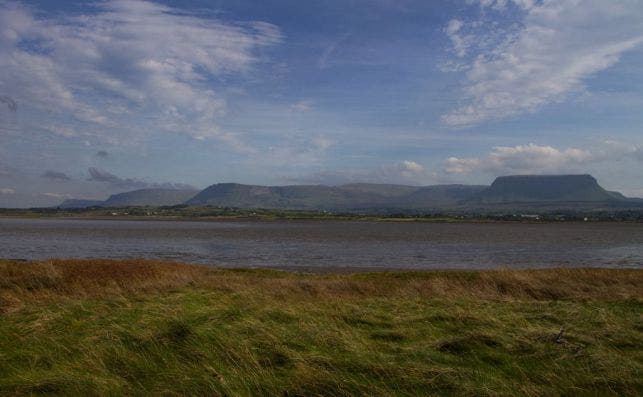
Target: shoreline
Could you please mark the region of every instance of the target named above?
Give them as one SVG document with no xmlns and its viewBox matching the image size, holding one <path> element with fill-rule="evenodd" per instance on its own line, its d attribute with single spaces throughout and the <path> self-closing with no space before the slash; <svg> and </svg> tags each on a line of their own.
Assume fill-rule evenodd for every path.
<svg viewBox="0 0 643 397">
<path fill-rule="evenodd" d="M 0 257 L 0 262 L 12 262 L 26 264 L 34 264 L 46 262 L 83 261 L 89 262 L 94 261 L 123 262 L 154 262 L 185 266 L 201 267 L 212 270 L 231 271 L 273 271 L 306 275 L 325 275 L 379 274 L 390 274 L 394 275 L 400 273 L 406 274 L 439 273 L 459 273 L 510 272 L 566 271 L 577 271 L 606 270 L 615 271 L 622 270 L 627 271 L 632 270 L 643 271 L 643 264 L 588 266 L 584 265 L 574 266 L 546 266 L 516 267 L 506 266 L 484 267 L 402 267 L 380 266 L 353 266 L 349 265 L 343 266 L 277 265 L 259 265 L 247 266 L 241 265 L 237 266 L 175 260 L 157 258 L 133 257 L 123 258 L 111 257 L 43 258 L 6 258 Z"/>
<path fill-rule="evenodd" d="M 179 269 L 195 269 L 206 272 L 257 273 L 281 273 L 285 275 L 320 277 L 328 276 L 347 277 L 355 277 L 368 276 L 383 277 L 390 276 L 394 278 L 402 275 L 406 277 L 416 276 L 420 277 L 451 274 L 456 275 L 468 274 L 478 276 L 488 274 L 546 274 L 561 273 L 565 274 L 582 273 L 596 273 L 625 272 L 639 275 L 643 278 L 643 265 L 638 265 L 627 267 L 591 266 L 573 266 L 519 267 L 501 266 L 485 268 L 462 268 L 452 267 L 437 268 L 366 266 L 281 266 L 226 266 L 166 259 L 134 257 L 130 258 L 89 257 L 83 258 L 59 258 L 55 257 L 43 259 L 5 258 L 0 258 L 0 265 L 10 266 L 23 264 L 29 266 L 40 266 L 44 264 L 53 264 L 57 266 L 63 266 L 68 262 L 76 269 L 85 264 L 91 267 L 95 264 L 102 267 L 113 265 L 117 268 L 126 267 L 131 265 L 137 267 L 146 266 Z M 643 287 L 640 292 L 643 300 Z"/>
<path fill-rule="evenodd" d="M 524 220 L 520 219 L 512 220 L 478 218 L 464 219 L 399 218 L 380 218 L 376 217 L 334 218 L 262 218 L 240 217 L 188 217 L 174 216 L 163 217 L 141 216 L 9 216 L 0 214 L 0 219 L 21 220 L 77 220 L 100 221 L 121 221 L 180 222 L 229 223 L 241 222 L 272 223 L 291 223 L 295 222 L 310 223 L 322 223 L 326 222 L 339 223 L 343 222 L 378 223 L 424 223 L 447 224 L 524 224 L 530 225 L 543 224 L 643 224 L 643 220 L 547 220 Z"/>
</svg>

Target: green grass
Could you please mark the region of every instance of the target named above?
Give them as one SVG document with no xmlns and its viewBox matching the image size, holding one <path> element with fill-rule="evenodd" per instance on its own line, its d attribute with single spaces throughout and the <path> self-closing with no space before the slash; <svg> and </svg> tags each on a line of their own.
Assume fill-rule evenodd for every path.
<svg viewBox="0 0 643 397">
<path fill-rule="evenodd" d="M 60 262 L 31 264 L 0 263 L 0 274 L 0 395 L 52 394 L 57 395 L 271 395 L 301 396 L 387 395 L 527 395 L 531 396 L 582 395 L 643 395 L 643 341 L 643 271 L 598 270 L 523 272 L 416 272 L 344 275 L 309 275 L 270 271 L 216 270 L 154 263 L 120 264 L 112 275 L 110 268 L 115 262 Z M 130 268 L 127 278 L 117 275 Z"/>
</svg>

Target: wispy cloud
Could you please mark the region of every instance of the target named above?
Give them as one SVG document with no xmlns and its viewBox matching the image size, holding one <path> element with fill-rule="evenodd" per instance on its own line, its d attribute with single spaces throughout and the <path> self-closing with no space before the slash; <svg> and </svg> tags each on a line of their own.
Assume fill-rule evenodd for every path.
<svg viewBox="0 0 643 397">
<path fill-rule="evenodd" d="M 623 53 L 643 43 L 643 8 L 638 1 L 568 0 L 521 1 L 494 0 L 479 0 L 479 5 L 490 10 L 482 12 L 482 19 L 466 23 L 453 19 L 445 29 L 452 42 L 456 55 L 461 58 L 470 53 L 464 85 L 462 105 L 443 116 L 442 121 L 449 126 L 471 126 L 485 121 L 501 119 L 535 111 L 545 105 L 566 100 L 571 93 L 582 91 L 587 78 L 616 64 Z M 484 16 L 495 13 L 506 13 L 510 8 L 522 17 L 504 26 L 486 23 Z"/>
<path fill-rule="evenodd" d="M 0 177 L 5 176 L 9 176 L 13 174 L 13 168 L 2 162 L 4 161 L 0 160 Z"/>
<path fill-rule="evenodd" d="M 331 65 L 331 59 L 338 49 L 342 44 L 344 42 L 351 36 L 347 33 L 342 35 L 337 39 L 332 42 L 324 49 L 322 53 L 319 57 L 317 62 L 319 69 L 328 69 Z"/>
<path fill-rule="evenodd" d="M 5 95 L 0 95 L 0 104 L 1 104 L 5 105 L 8 110 L 13 112 L 17 112 L 18 107 L 17 103 L 10 97 Z"/>
<path fill-rule="evenodd" d="M 0 135 L 1 134 L 14 132 L 16 129 L 15 123 L 15 119 L 17 114 L 18 106 L 16 102 L 10 97 L 5 95 L 0 95 Z M 0 84 L 0 94 L 2 93 L 2 87 Z M 1 169 L 0 174 L 1 176 Z"/>
<path fill-rule="evenodd" d="M 71 180 L 71 177 L 70 177 L 66 174 L 62 172 L 47 170 L 41 176 L 50 180 L 67 181 Z"/>
<path fill-rule="evenodd" d="M 95 153 L 95 156 L 102 159 L 106 159 L 110 157 L 108 152 L 104 150 L 100 150 Z"/>
<path fill-rule="evenodd" d="M 98 131 L 102 134 L 129 133 L 145 130 L 185 134 L 200 139 L 213 138 L 228 142 L 232 140 L 217 127 L 217 120 L 225 111 L 226 97 L 207 83 L 213 79 L 246 74 L 260 59 L 256 49 L 278 43 L 282 36 L 275 26 L 262 22 L 229 23 L 201 17 L 149 1 L 133 0 L 109 0 L 95 3 L 97 12 L 76 16 L 42 15 L 14 2 L 0 2 L 0 71 L 0 84 L 3 104 L 16 107 L 5 98 L 12 98 L 21 108 L 50 111 L 51 116 L 41 120 L 39 127 L 44 130 L 62 131 L 63 135 L 72 136 L 73 126 L 86 126 L 82 130 Z M 134 111 L 139 117 L 130 117 Z"/>
<path fill-rule="evenodd" d="M 151 183 L 140 179 L 130 178 L 123 178 L 101 169 L 93 167 L 88 169 L 89 176 L 88 181 L 99 182 L 106 183 L 115 188 L 122 189 L 132 189 L 155 188 L 180 189 L 189 189 L 193 190 L 197 189 L 190 185 L 179 183 Z"/>
<path fill-rule="evenodd" d="M 271 166 L 296 168 L 307 167 L 322 163 L 327 156 L 329 151 L 338 143 L 333 139 L 325 135 L 319 134 L 311 137 L 305 136 L 294 136 L 286 142 L 268 146 L 267 149 L 256 154 L 248 160 L 253 165 L 258 159 L 263 164 Z"/>
<path fill-rule="evenodd" d="M 313 101 L 309 100 L 301 100 L 294 103 L 290 106 L 290 110 L 296 112 L 307 112 L 311 110 L 312 110 Z"/>
</svg>

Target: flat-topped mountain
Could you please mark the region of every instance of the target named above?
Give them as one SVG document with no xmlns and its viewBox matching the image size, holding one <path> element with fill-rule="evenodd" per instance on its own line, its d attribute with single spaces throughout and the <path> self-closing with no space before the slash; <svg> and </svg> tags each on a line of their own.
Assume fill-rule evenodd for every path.
<svg viewBox="0 0 643 397">
<path fill-rule="evenodd" d="M 481 192 L 473 198 L 474 201 L 490 203 L 537 202 L 600 202 L 627 199 L 619 193 L 607 191 L 600 186 L 595 178 L 590 175 L 583 175 L 519 175 L 498 177 L 489 188 Z"/>
</svg>

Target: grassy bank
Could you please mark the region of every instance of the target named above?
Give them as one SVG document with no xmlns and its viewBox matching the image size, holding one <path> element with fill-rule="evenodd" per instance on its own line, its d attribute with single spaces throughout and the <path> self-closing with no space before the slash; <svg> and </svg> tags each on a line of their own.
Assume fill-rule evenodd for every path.
<svg viewBox="0 0 643 397">
<path fill-rule="evenodd" d="M 0 262 L 0 394 L 13 395 L 40 393 L 88 395 L 194 394 L 199 395 L 556 395 L 643 395 L 643 270 L 576 269 L 566 270 L 460 272 L 398 272 L 370 274 L 301 274 L 264 270 L 224 270 L 146 261 L 53 261 L 34 263 Z"/>
</svg>

